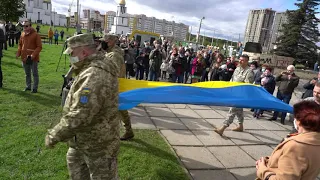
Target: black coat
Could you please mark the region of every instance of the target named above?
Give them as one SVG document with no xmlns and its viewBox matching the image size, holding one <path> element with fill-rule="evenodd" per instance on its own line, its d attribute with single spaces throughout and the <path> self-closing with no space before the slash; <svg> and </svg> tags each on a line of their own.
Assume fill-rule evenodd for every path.
<svg viewBox="0 0 320 180">
<path fill-rule="evenodd" d="M 302 94 L 302 99 L 308 98 L 309 97 L 313 97 L 313 94 L 314 84 L 309 83 L 312 81 L 310 81 L 304 85 L 303 88 L 307 90 Z M 311 80 L 318 80 L 318 78 L 314 78 Z"/>
<path fill-rule="evenodd" d="M 273 94 L 275 89 L 276 85 L 275 77 L 272 75 L 268 76 L 269 79 L 267 83 L 262 86 L 271 94 Z M 261 78 L 262 79 L 260 75 L 259 79 L 256 79 L 260 82 L 261 82 Z"/>
</svg>

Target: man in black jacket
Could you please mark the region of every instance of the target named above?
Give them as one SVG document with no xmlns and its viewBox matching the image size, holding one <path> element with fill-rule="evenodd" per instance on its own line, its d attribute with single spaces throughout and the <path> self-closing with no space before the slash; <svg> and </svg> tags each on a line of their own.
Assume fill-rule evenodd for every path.
<svg viewBox="0 0 320 180">
<path fill-rule="evenodd" d="M 313 79 L 304 85 L 303 88 L 307 90 L 303 93 L 302 98 L 303 99 L 310 97 L 313 97 L 313 90 L 315 86 L 315 85 L 319 80 L 320 82 L 320 71 L 318 74 L 318 77 L 313 78 Z"/>
<path fill-rule="evenodd" d="M 1 64 L 1 60 L 3 56 L 2 52 L 3 48 L 3 44 L 5 43 L 5 35 L 4 31 L 0 28 L 0 88 L 2 88 L 3 84 L 3 77 Z"/>
</svg>

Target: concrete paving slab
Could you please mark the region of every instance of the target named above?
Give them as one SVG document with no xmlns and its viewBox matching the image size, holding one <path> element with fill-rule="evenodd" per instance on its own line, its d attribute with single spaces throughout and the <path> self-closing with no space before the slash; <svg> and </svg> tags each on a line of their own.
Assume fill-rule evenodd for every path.
<svg viewBox="0 0 320 180">
<path fill-rule="evenodd" d="M 219 146 L 221 147 L 208 147 L 208 148 L 219 161 L 227 168 L 232 168 L 251 167 L 255 166 L 255 160 L 253 159 L 241 149 L 239 147 L 235 146 L 223 146 L 225 147 Z"/>
<path fill-rule="evenodd" d="M 181 122 L 179 118 L 162 117 L 151 117 L 151 119 L 158 129 L 164 129 L 181 130 L 188 130 L 188 128 Z"/>
<path fill-rule="evenodd" d="M 194 180 L 236 180 L 233 175 L 229 172 L 225 170 L 191 170 L 190 173 Z"/>
<path fill-rule="evenodd" d="M 271 121 L 265 120 L 257 120 L 258 125 L 262 126 L 263 127 L 268 130 L 286 130 L 286 129 L 276 124 Z"/>
<path fill-rule="evenodd" d="M 290 135 L 290 131 L 270 131 L 273 133 L 277 135 L 281 138 L 285 138 L 289 133 Z"/>
<path fill-rule="evenodd" d="M 202 105 L 188 105 L 189 108 L 195 110 L 210 110 L 212 109 L 208 106 Z"/>
<path fill-rule="evenodd" d="M 192 131 L 202 143 L 206 146 L 220 146 L 235 145 L 229 138 L 222 136 L 222 137 L 213 131 Z"/>
<path fill-rule="evenodd" d="M 128 111 L 130 116 L 138 116 L 147 117 L 148 115 L 145 109 L 143 108 L 145 107 L 136 107 L 132 109 L 131 109 Z"/>
<path fill-rule="evenodd" d="M 194 146 L 199 146 L 203 145 L 196 137 L 196 136 L 192 134 L 192 132 L 185 130 L 161 130 L 160 132 L 164 135 L 170 144 L 170 145 L 174 146 L 175 145 Z"/>
<path fill-rule="evenodd" d="M 259 125 L 256 120 L 251 120 L 253 121 L 247 120 L 245 120 L 243 126 L 244 124 L 244 129 L 247 130 L 264 130 L 265 128 Z"/>
<path fill-rule="evenodd" d="M 173 109 L 185 109 L 189 107 L 185 104 L 166 104 L 167 107 Z"/>
<path fill-rule="evenodd" d="M 264 144 L 264 143 L 252 135 L 246 132 L 240 132 L 230 131 L 226 131 L 225 130 L 224 135 L 229 138 L 237 145 L 249 145 L 260 144 Z"/>
<path fill-rule="evenodd" d="M 168 108 L 151 107 L 146 107 L 146 110 L 148 114 L 152 117 L 176 117 L 174 113 Z"/>
<path fill-rule="evenodd" d="M 256 177 L 256 168 L 241 168 L 237 169 L 231 169 L 230 172 L 235 176 L 237 180 L 254 180 Z"/>
<path fill-rule="evenodd" d="M 190 109 L 171 109 L 172 111 L 177 117 L 182 118 L 202 118 L 199 115 L 192 110 Z"/>
<path fill-rule="evenodd" d="M 248 132 L 266 144 L 271 144 L 275 145 L 279 144 L 282 140 L 282 138 L 281 138 L 275 134 L 270 131 L 253 130 L 249 130 L 246 132 Z"/>
<path fill-rule="evenodd" d="M 262 157 L 270 156 L 273 150 L 271 147 L 264 145 L 252 145 L 248 146 L 241 146 L 240 148 L 243 150 L 252 157 L 256 160 L 258 160 Z"/>
<path fill-rule="evenodd" d="M 156 128 L 152 121 L 151 120 L 148 116 L 143 117 L 135 116 L 131 116 L 131 120 L 132 128 L 135 129 L 153 129 L 155 130 Z"/>
<path fill-rule="evenodd" d="M 177 154 L 188 170 L 189 169 L 221 169 L 225 167 L 211 154 L 209 150 L 203 147 L 181 147 L 176 146 L 172 147 L 174 148 Z"/>
<path fill-rule="evenodd" d="M 214 118 L 220 119 L 224 117 L 215 111 L 213 110 L 194 110 L 195 112 L 201 116 L 201 117 L 207 119 L 205 118 L 216 119 Z"/>
<path fill-rule="evenodd" d="M 213 128 L 208 122 L 203 119 L 196 119 L 184 118 L 180 118 L 181 121 L 191 130 L 212 130 Z"/>
<path fill-rule="evenodd" d="M 230 107 L 220 106 L 211 106 L 210 105 L 211 109 L 216 110 L 229 111 Z"/>
<path fill-rule="evenodd" d="M 148 103 L 145 103 L 141 104 L 141 106 L 146 107 L 159 107 L 164 108 L 167 106 L 164 104 L 158 104 Z"/>
<path fill-rule="evenodd" d="M 290 131 L 291 131 L 293 127 L 294 127 L 293 122 L 285 121 L 285 123 L 283 126 L 280 122 L 276 121 L 273 121 L 273 123 L 274 123 Z"/>
</svg>

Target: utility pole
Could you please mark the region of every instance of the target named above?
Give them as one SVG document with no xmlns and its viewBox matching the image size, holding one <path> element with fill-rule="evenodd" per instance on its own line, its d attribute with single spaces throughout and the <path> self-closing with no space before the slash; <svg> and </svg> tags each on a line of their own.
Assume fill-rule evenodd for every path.
<svg viewBox="0 0 320 180">
<path fill-rule="evenodd" d="M 198 51 L 198 46 L 200 35 L 201 28 L 202 22 L 205 18 L 206 17 L 202 17 L 200 21 L 199 29 L 197 38 L 196 43 L 196 47 Z"/>
<path fill-rule="evenodd" d="M 204 46 L 205 34 L 205 30 L 204 33 L 202 44 Z"/>
<path fill-rule="evenodd" d="M 189 43 L 191 39 L 192 26 L 190 26 L 189 39 Z"/>
<path fill-rule="evenodd" d="M 79 33 L 81 31 L 80 26 L 80 14 L 79 10 L 80 12 L 79 7 L 79 0 L 77 0 L 77 24 L 76 22 L 77 26 L 77 33 Z"/>
</svg>

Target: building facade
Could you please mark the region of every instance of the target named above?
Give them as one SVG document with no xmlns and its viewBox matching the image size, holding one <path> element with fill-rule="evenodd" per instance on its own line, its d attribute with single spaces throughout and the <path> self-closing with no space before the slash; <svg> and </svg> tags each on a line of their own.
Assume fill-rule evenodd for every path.
<svg viewBox="0 0 320 180">
<path fill-rule="evenodd" d="M 287 23 L 287 17 L 285 12 L 277 12 L 275 16 L 273 27 L 272 34 L 272 36 L 269 50 L 271 51 L 272 50 L 276 47 L 274 43 L 276 43 L 278 38 L 279 37 L 283 34 L 279 31 L 281 31 L 282 27 L 283 24 Z"/>
<path fill-rule="evenodd" d="M 67 26 L 67 19 L 66 15 L 59 14 L 56 12 L 52 11 L 52 5 L 51 0 L 24 0 L 24 2 L 26 6 L 26 11 L 24 16 L 18 19 L 22 21 L 29 19 L 34 23 L 46 24 L 51 25 L 51 24 L 57 26 Z"/>
<path fill-rule="evenodd" d="M 100 31 L 104 29 L 105 19 L 105 15 L 101 15 L 99 11 L 92 11 L 88 9 L 84 9 L 86 10 L 83 10 L 83 18 L 80 19 L 81 28 L 86 29 L 90 31 Z"/>
<path fill-rule="evenodd" d="M 253 42 L 260 43 L 262 47 L 262 51 L 264 52 L 268 52 L 270 48 L 271 39 L 272 35 L 272 28 L 274 20 L 275 15 L 275 11 L 271 9 L 260 9 L 256 10 L 250 10 L 245 32 L 244 44 L 246 44 L 246 42 Z"/>
</svg>

